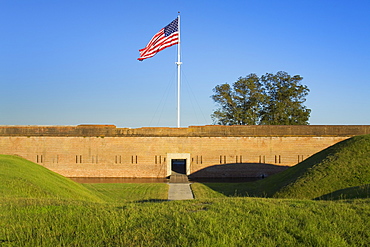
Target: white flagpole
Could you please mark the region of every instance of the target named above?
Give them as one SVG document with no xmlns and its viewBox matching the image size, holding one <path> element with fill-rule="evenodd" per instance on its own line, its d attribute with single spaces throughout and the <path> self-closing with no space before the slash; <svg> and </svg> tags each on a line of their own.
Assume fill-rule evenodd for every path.
<svg viewBox="0 0 370 247">
<path fill-rule="evenodd" d="M 177 63 L 176 61 L 177 67 L 177 106 L 177 127 L 180 128 L 180 102 L 181 76 L 181 69 L 180 69 L 182 62 L 181 63 L 180 46 L 180 14 L 178 14 L 178 33 L 179 31 L 178 40 L 178 44 L 177 49 L 178 47 Z M 178 13 L 180 13 L 179 11 Z"/>
</svg>

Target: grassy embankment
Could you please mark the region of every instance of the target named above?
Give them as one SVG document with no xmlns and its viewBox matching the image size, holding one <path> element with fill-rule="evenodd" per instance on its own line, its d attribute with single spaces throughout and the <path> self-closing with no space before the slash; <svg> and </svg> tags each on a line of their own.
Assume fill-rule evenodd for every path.
<svg viewBox="0 0 370 247">
<path fill-rule="evenodd" d="M 274 175 L 266 179 L 251 183 L 243 183 L 221 184 L 212 183 L 204 184 L 193 184 L 193 192 L 201 197 L 207 196 L 214 198 L 226 196 L 244 196 L 305 199 L 352 198 L 366 198 L 370 197 L 369 188 L 366 184 L 370 184 L 370 135 L 364 135 L 351 138 L 330 147 L 314 155 L 295 166 L 290 168 L 283 172 Z"/>
<path fill-rule="evenodd" d="M 318 201 L 294 198 L 315 198 L 319 197 L 334 198 L 352 197 L 356 194 L 366 198 L 368 194 L 369 170 L 364 168 L 360 173 L 355 173 L 348 167 L 346 171 L 351 174 L 342 182 L 344 174 L 342 164 L 348 155 L 358 161 L 346 164 L 359 171 L 358 163 L 369 164 L 369 137 L 358 137 L 326 150 L 312 157 L 311 164 L 307 160 L 302 164 L 289 169 L 284 173 L 253 183 L 246 184 L 212 185 L 194 184 L 195 200 L 160 202 L 166 198 L 167 185 L 155 184 L 130 185 L 126 184 L 96 185 L 82 186 L 60 176 L 34 163 L 10 156 L 0 156 L 0 245 L 9 246 L 258 246 L 367 246 L 370 241 L 370 199 L 360 199 L 329 201 Z M 248 193 L 254 195 L 271 196 L 276 198 L 227 197 L 240 194 L 244 196 Z M 337 185 L 325 182 L 327 177 L 334 183 L 341 183 Z M 291 199 L 280 199 L 276 197 L 291 197 Z M 358 151 L 349 151 L 355 146 Z M 335 163 L 339 167 L 331 167 Z"/>
<path fill-rule="evenodd" d="M 0 198 L 4 199 L 19 198 L 46 198 L 90 201 L 95 202 L 104 202 L 83 186 L 79 184 L 71 182 L 64 177 L 49 170 L 19 157 L 13 156 L 0 155 L 0 177 L 1 181 L 0 190 Z"/>
</svg>

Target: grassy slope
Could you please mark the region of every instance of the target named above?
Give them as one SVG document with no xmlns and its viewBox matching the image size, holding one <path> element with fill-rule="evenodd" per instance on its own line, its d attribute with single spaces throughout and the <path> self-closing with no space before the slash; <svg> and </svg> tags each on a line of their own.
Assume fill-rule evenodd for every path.
<svg viewBox="0 0 370 247">
<path fill-rule="evenodd" d="M 101 200 L 87 189 L 81 185 L 70 180 L 39 165 L 19 157 L 7 155 L 0 155 L 0 197 L 7 198 L 56 198 L 60 199 L 83 200 L 96 202 L 100 202 Z"/>
<path fill-rule="evenodd" d="M 313 199 L 332 192 L 350 187 L 359 186 L 370 183 L 370 134 L 363 136 L 357 136 L 341 142 L 320 152 L 298 165 L 296 169 L 288 171 L 291 179 L 287 185 L 281 187 L 274 195 L 274 197 L 287 198 L 302 198 Z M 282 173 L 282 176 L 287 175 Z"/>
<path fill-rule="evenodd" d="M 314 155 L 293 167 L 290 168 L 283 172 L 274 175 L 266 179 L 255 182 L 249 183 L 219 184 L 205 184 L 211 189 L 227 196 L 247 196 L 268 197 L 313 199 L 346 188 L 364 185 L 370 183 L 370 135 L 364 135 L 351 138 L 330 147 Z M 194 184 L 195 194 L 200 193 L 208 193 L 206 192 L 201 192 L 205 189 L 200 185 Z M 364 193 L 357 193 L 358 197 L 364 198 L 369 197 L 368 190 L 362 190 Z M 347 194 L 347 198 L 354 198 L 348 194 Z M 210 197 L 217 197 L 216 193 Z"/>
<path fill-rule="evenodd" d="M 370 184 L 366 184 L 366 185 L 357 186 L 339 190 L 336 191 L 322 196 L 317 199 L 332 200 L 347 199 L 366 198 L 370 198 Z"/>
</svg>

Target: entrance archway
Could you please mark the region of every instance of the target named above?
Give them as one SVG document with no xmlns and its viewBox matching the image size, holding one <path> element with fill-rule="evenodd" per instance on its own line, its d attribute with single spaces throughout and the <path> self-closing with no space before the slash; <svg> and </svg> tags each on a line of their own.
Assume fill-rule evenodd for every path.
<svg viewBox="0 0 370 247">
<path fill-rule="evenodd" d="M 173 175 L 174 173 L 181 174 L 185 174 L 186 176 L 186 159 L 172 159 L 171 162 L 171 175 Z"/>
<path fill-rule="evenodd" d="M 167 176 L 170 176 L 173 172 L 176 173 L 181 174 L 190 175 L 190 153 L 168 153 L 167 156 Z"/>
</svg>

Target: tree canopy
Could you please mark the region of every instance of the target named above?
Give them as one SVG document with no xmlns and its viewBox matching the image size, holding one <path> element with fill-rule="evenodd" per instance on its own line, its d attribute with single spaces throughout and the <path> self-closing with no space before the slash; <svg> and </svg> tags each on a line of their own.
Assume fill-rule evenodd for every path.
<svg viewBox="0 0 370 247">
<path fill-rule="evenodd" d="M 307 125 L 310 115 L 311 110 L 302 104 L 307 100 L 305 98 L 308 94 L 309 90 L 307 86 L 300 84 L 303 79 L 300 75 L 291 76 L 283 70 L 274 74 L 267 73 L 259 77 L 253 73 L 239 79 L 231 85 L 227 83 L 216 86 L 213 90 L 214 94 L 211 97 L 219 107 L 211 116 L 215 124 L 228 125 Z"/>
</svg>

